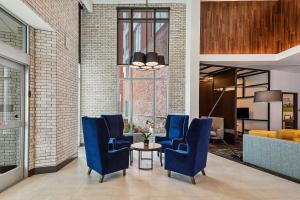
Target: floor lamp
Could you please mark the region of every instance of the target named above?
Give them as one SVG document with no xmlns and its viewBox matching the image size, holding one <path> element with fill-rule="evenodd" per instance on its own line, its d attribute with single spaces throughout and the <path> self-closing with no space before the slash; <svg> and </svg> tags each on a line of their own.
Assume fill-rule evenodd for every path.
<svg viewBox="0 0 300 200">
<path fill-rule="evenodd" d="M 233 86 L 229 87 L 216 89 L 218 91 L 222 91 L 220 95 L 210 112 L 208 116 L 209 117 L 211 117 L 212 114 L 219 103 L 224 95 L 226 91 L 231 91 L 235 90 L 235 87 Z M 220 140 L 223 142 L 227 147 L 228 145 L 228 147 L 233 154 L 233 157 L 236 158 L 241 161 L 242 160 L 242 156 L 236 153 L 224 139 L 224 138 Z"/>
</svg>

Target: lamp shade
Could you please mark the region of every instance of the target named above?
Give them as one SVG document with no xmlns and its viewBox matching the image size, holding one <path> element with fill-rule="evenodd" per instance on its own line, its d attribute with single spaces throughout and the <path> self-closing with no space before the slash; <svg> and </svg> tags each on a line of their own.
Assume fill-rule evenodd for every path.
<svg viewBox="0 0 300 200">
<path fill-rule="evenodd" d="M 280 90 L 270 90 L 268 91 L 259 91 L 255 92 L 254 97 L 254 102 L 271 102 L 282 101 L 282 91 Z"/>
<path fill-rule="evenodd" d="M 154 66 L 155 69 L 159 69 L 165 67 L 165 61 L 164 56 L 159 55 L 158 58 L 158 65 Z"/>
<path fill-rule="evenodd" d="M 133 56 L 132 63 L 133 65 L 138 66 L 144 66 L 145 60 L 145 54 L 140 52 L 135 52 Z"/>
<path fill-rule="evenodd" d="M 154 66 L 158 65 L 158 56 L 156 52 L 148 52 L 146 56 L 146 65 L 149 66 L 153 67 Z"/>
</svg>

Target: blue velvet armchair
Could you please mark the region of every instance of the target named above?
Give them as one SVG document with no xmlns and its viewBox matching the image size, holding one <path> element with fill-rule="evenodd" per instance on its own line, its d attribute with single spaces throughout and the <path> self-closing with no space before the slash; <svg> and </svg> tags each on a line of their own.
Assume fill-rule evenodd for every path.
<svg viewBox="0 0 300 200">
<path fill-rule="evenodd" d="M 108 128 L 109 130 L 109 136 L 110 138 L 109 143 L 111 147 L 111 149 L 118 149 L 126 147 L 130 148 L 130 146 L 133 142 L 133 136 L 125 136 L 123 135 L 124 123 L 123 118 L 121 114 L 116 114 L 118 115 L 102 115 L 102 116 L 105 120 Z"/>
<path fill-rule="evenodd" d="M 123 176 L 127 175 L 126 174 L 126 170 L 129 166 L 129 149 L 126 147 L 121 149 L 115 150 L 109 150 L 109 145 L 108 143 L 109 139 L 109 135 L 107 127 L 104 118 L 94 118 L 82 117 L 83 132 L 85 144 L 86 155 L 87 165 L 89 168 L 88 172 L 89 176 L 93 169 L 97 172 L 102 175 L 100 181 L 102 183 L 105 175 L 111 173 L 123 170 Z"/>
<path fill-rule="evenodd" d="M 163 151 L 167 148 L 177 149 L 178 145 L 178 144 L 186 142 L 185 141 L 185 137 L 188 127 L 189 120 L 189 116 L 187 115 L 168 115 L 166 121 L 165 127 L 166 131 L 166 136 L 164 137 L 160 136 L 156 136 L 155 138 L 155 142 L 161 144 L 162 146 Z"/>
<path fill-rule="evenodd" d="M 187 143 L 185 145 L 184 143 L 180 144 L 177 150 L 167 148 L 165 151 L 165 169 L 168 170 L 168 176 L 171 177 L 171 171 L 179 173 L 191 177 L 192 183 L 195 184 L 194 176 L 198 174 L 201 170 L 203 175 L 206 175 L 204 170 L 206 166 L 210 133 L 212 122 L 211 118 L 206 119 L 193 119 L 187 133 L 186 140 Z"/>
</svg>

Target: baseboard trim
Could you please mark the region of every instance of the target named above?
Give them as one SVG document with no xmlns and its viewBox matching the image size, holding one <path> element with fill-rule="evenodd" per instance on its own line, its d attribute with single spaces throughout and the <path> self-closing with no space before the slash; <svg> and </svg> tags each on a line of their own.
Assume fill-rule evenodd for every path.
<svg viewBox="0 0 300 200">
<path fill-rule="evenodd" d="M 265 172 L 281 178 L 288 180 L 292 182 L 294 182 L 300 184 L 300 180 L 296 178 L 289 176 L 273 171 L 259 166 L 246 162 L 243 162 L 241 163 L 249 167 Z"/>
<path fill-rule="evenodd" d="M 67 165 L 78 157 L 77 153 L 75 154 L 62 162 L 59 164 L 55 166 L 40 167 L 31 169 L 30 171 L 29 169 L 28 175 L 29 177 L 37 174 L 51 173 L 59 171 L 61 169 Z"/>
<path fill-rule="evenodd" d="M 17 165 L 10 165 L 6 166 L 0 166 L 0 174 L 5 173 L 17 167 Z"/>
</svg>

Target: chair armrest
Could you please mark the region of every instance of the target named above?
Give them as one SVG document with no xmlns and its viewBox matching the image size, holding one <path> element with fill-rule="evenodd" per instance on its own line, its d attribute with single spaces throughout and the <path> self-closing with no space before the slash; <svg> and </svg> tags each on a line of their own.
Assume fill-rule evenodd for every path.
<svg viewBox="0 0 300 200">
<path fill-rule="evenodd" d="M 188 155 L 187 156 L 187 152 L 182 151 L 178 150 L 174 150 L 169 148 L 166 148 L 165 151 L 165 169 L 169 169 L 169 170 L 174 167 L 175 164 L 176 166 L 176 163 L 184 163 Z"/>
<path fill-rule="evenodd" d="M 188 151 L 188 145 L 183 143 L 181 143 L 180 145 L 179 143 L 178 150 L 187 151 Z"/>
<path fill-rule="evenodd" d="M 133 136 L 131 135 L 125 135 L 120 138 L 121 139 L 125 140 L 129 142 L 131 143 L 129 144 L 133 144 Z"/>
<path fill-rule="evenodd" d="M 185 140 L 182 138 L 175 138 L 177 139 L 173 139 L 172 142 L 172 148 L 174 149 L 178 149 L 178 147 L 181 143 L 185 143 Z"/>
<path fill-rule="evenodd" d="M 109 138 L 109 142 L 108 143 L 111 150 L 115 149 L 116 143 L 116 139 L 114 138 Z"/>
<path fill-rule="evenodd" d="M 163 141 L 168 140 L 168 137 L 164 136 L 156 136 L 155 139 L 155 143 L 157 143 Z"/>
<path fill-rule="evenodd" d="M 105 164 L 107 172 L 114 172 L 119 170 L 128 168 L 129 164 L 129 148 L 127 147 L 126 147 L 116 150 L 109 151 L 107 155 L 107 160 L 106 158 L 103 164 Z"/>
<path fill-rule="evenodd" d="M 123 147 L 125 148 L 111 150 L 107 153 L 111 156 L 113 157 L 117 156 L 115 157 L 124 156 L 129 156 L 129 148 L 127 147 Z"/>
</svg>

